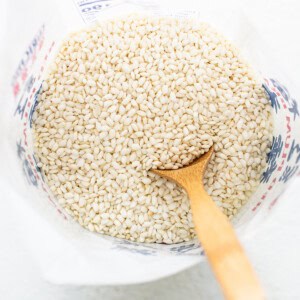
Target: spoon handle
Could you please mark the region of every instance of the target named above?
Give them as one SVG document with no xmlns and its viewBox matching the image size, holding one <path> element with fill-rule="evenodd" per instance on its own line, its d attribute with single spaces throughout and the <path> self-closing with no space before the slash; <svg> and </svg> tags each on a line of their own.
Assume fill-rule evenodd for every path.
<svg viewBox="0 0 300 300">
<path fill-rule="evenodd" d="M 225 215 L 221 211 L 207 193 L 204 188 L 199 182 L 195 182 L 188 192 L 191 204 L 194 226 L 199 239 L 204 249 L 206 255 L 218 281 L 222 289 L 226 299 L 233 300 L 253 300 L 264 299 L 263 292 L 257 277 L 240 244 L 233 228 Z"/>
</svg>

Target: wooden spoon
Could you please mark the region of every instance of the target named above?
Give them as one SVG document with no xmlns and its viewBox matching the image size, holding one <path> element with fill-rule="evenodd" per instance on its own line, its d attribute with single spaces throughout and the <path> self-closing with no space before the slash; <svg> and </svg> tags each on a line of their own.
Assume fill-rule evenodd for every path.
<svg viewBox="0 0 300 300">
<path fill-rule="evenodd" d="M 240 244 L 232 226 L 225 215 L 219 209 L 212 199 L 207 193 L 203 185 L 203 177 L 208 163 L 213 152 L 213 146 L 209 151 L 196 160 L 188 166 L 175 170 L 152 170 L 152 172 L 175 182 L 187 191 L 190 201 L 194 224 L 197 235 L 203 247 L 210 264 L 221 287 L 226 299 L 235 300 L 253 300 L 264 299 L 263 292 L 259 282 Z"/>
</svg>

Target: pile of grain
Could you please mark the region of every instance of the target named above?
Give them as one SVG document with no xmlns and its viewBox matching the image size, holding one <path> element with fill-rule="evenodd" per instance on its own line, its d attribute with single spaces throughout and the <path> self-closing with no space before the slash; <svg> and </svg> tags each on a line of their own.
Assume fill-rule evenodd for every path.
<svg viewBox="0 0 300 300">
<path fill-rule="evenodd" d="M 180 188 L 148 171 L 152 168 L 176 168 L 186 165 L 205 152 L 214 144 L 215 151 L 205 175 L 205 185 L 209 193 L 227 216 L 231 218 L 247 200 L 259 182 L 260 176 L 266 164 L 266 156 L 269 149 L 272 129 L 271 108 L 261 84 L 235 48 L 219 34 L 206 24 L 172 18 L 127 16 L 122 19 L 103 22 L 94 27 L 73 34 L 62 45 L 45 81 L 34 118 L 35 147 L 40 166 L 52 191 L 66 211 L 82 225 L 92 231 L 140 242 L 174 243 L 191 240 L 195 236 L 187 194 Z"/>
</svg>

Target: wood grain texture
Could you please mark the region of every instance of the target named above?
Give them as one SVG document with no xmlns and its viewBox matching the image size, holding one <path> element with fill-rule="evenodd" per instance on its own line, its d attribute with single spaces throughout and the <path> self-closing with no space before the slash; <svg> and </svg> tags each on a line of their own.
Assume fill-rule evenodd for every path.
<svg viewBox="0 0 300 300">
<path fill-rule="evenodd" d="M 174 181 L 186 190 L 189 196 L 195 229 L 198 237 L 203 247 L 210 264 L 219 283 L 226 299 L 235 300 L 253 300 L 264 299 L 263 291 L 255 273 L 240 244 L 232 226 L 225 215 L 223 214 L 205 190 L 202 182 L 206 167 L 213 152 L 212 148 L 189 166 L 176 170 L 153 170 L 153 172 L 161 176 Z"/>
</svg>

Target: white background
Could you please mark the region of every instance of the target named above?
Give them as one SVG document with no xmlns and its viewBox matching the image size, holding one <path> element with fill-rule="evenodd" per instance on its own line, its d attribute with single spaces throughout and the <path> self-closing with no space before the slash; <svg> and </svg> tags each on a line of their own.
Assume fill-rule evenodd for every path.
<svg viewBox="0 0 300 300">
<path fill-rule="evenodd" d="M 111 299 L 175 299 L 221 299 L 217 286 L 207 264 L 205 263 L 176 275 L 159 281 L 140 285 L 106 287 L 70 286 L 58 286 L 45 282 L 42 278 L 39 270 L 15 229 L 16 216 L 8 208 L 9 199 L 4 192 L 5 188 L 0 180 L 0 298 L 6 300 L 54 300 L 70 299 L 74 300 Z M 269 299 L 300 299 L 300 219 L 299 215 L 300 205 L 297 187 L 300 183 L 300 176 L 291 185 L 272 215 L 264 224 L 257 234 L 248 240 L 245 247 L 262 281 Z M 243 7 L 251 20 L 255 23 L 260 33 L 266 41 L 274 56 L 284 67 L 300 90 L 300 2 L 296 0 L 259 0 L 245 1 L 241 0 L 238 4 Z M 5 70 L 15 67 L 8 54 L 12 51 L 22 53 L 30 37 L 26 36 L 26 31 L 30 25 L 30 17 L 34 12 L 34 1 L 10 0 L 0 0 L 0 90 L 1 104 L 5 106 L 5 87 L 2 80 L 6 74 Z M 235 0 L 227 1 L 229 11 L 235 4 Z M 15 19 L 21 25 L 16 28 Z M 14 44 L 19 44 L 21 48 L 15 48 Z"/>
</svg>

